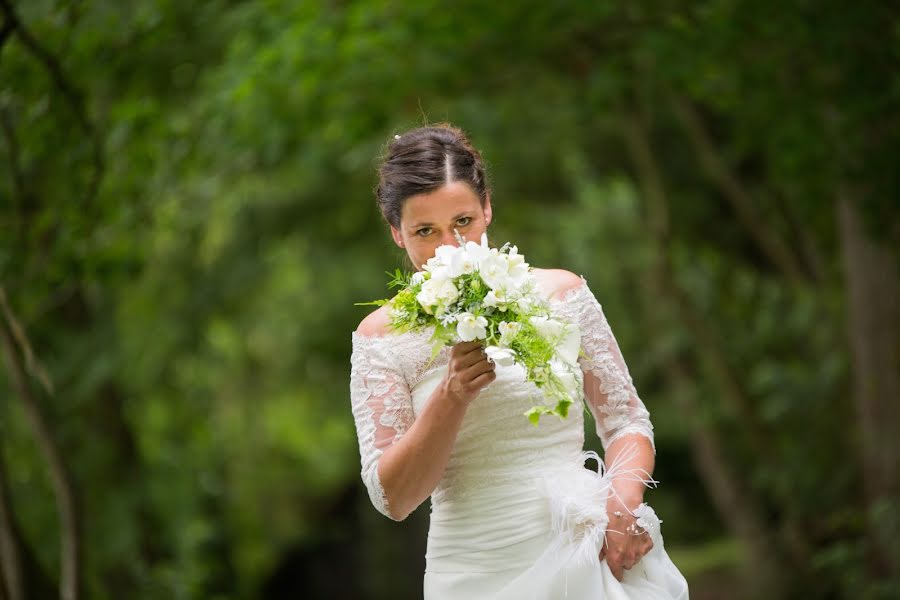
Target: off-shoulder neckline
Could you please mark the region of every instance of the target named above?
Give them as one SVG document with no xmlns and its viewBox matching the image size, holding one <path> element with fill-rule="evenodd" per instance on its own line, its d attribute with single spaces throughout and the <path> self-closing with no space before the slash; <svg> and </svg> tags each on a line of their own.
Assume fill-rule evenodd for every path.
<svg viewBox="0 0 900 600">
<path fill-rule="evenodd" d="M 356 330 L 351 331 L 351 339 L 354 341 L 363 341 L 388 340 L 397 340 L 400 334 L 390 331 L 380 335 L 369 335 L 363 334 Z M 411 335 L 420 335 L 422 331 L 417 332 L 406 332 Z"/>
<path fill-rule="evenodd" d="M 569 301 L 579 293 L 588 288 L 587 280 L 583 275 L 579 275 L 581 283 L 564 291 L 561 295 L 557 297 L 552 296 L 546 300 L 550 304 L 564 304 Z M 357 329 L 351 332 L 351 340 L 354 342 L 371 342 L 385 340 L 396 340 L 399 334 L 389 331 L 380 335 L 368 335 L 360 333 Z M 414 335 L 422 335 L 426 330 L 422 330 L 417 332 L 408 332 Z"/>
<path fill-rule="evenodd" d="M 588 289 L 587 279 L 583 275 L 579 275 L 582 282 L 578 285 L 570 288 L 564 291 L 560 296 L 556 297 L 551 296 L 547 301 L 551 303 L 564 303 L 570 300 L 579 292 Z"/>
</svg>

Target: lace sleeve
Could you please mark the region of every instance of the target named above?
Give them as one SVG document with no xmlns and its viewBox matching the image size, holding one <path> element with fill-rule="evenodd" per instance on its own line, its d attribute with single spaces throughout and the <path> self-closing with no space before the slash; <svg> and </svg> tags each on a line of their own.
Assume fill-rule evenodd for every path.
<svg viewBox="0 0 900 600">
<path fill-rule="evenodd" d="M 624 435 L 634 433 L 640 434 L 648 438 L 655 453 L 653 430 L 648 411 L 638 395 L 616 340 L 599 303 L 589 288 L 584 276 L 580 285 L 567 291 L 561 299 L 557 300 L 560 304 L 560 313 L 578 325 L 581 331 L 584 355 L 579 359 L 584 375 L 585 401 L 595 420 L 597 434 L 605 450 L 614 441 Z"/>
<path fill-rule="evenodd" d="M 407 430 L 413 419 L 411 396 L 406 380 L 389 356 L 390 348 L 388 338 L 365 336 L 354 331 L 352 335 L 351 376 L 350 386 L 352 410 L 357 432 L 361 461 L 361 475 L 373 505 L 380 512 L 391 519 L 398 520 L 391 513 L 378 473 L 378 462 L 385 449 L 397 441 Z"/>
</svg>

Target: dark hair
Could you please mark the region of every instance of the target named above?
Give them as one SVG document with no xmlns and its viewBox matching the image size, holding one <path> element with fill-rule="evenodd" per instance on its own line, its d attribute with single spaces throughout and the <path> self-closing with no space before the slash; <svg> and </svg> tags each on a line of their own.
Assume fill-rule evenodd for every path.
<svg viewBox="0 0 900 600">
<path fill-rule="evenodd" d="M 411 130 L 394 138 L 389 145 L 387 155 L 383 160 L 379 172 L 379 182 L 375 190 L 378 206 L 385 220 L 399 229 L 403 202 L 409 197 L 434 191 L 448 183 L 459 181 L 466 182 L 479 197 L 483 207 L 490 192 L 486 177 L 484 162 L 480 154 L 471 144 L 462 130 L 447 123 L 441 123 Z"/>
</svg>

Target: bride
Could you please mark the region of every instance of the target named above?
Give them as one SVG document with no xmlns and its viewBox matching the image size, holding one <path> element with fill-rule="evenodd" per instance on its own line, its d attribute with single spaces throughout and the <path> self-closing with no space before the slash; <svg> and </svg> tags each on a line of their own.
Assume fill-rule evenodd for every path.
<svg viewBox="0 0 900 600">
<path fill-rule="evenodd" d="M 664 551 L 658 517 L 643 500 L 644 487 L 652 484 L 655 450 L 649 414 L 637 394 L 605 315 L 584 278 L 562 269 L 533 269 L 539 288 L 556 315 L 578 325 L 582 336 L 581 376 L 587 405 L 604 449 L 605 466 L 593 452 L 584 452 L 584 410 L 572 410 L 567 418 L 544 417 L 536 428 L 522 415 L 542 392 L 524 379 L 523 367 L 493 365 L 479 342 L 463 342 L 444 349 L 432 362 L 428 332 L 391 333 L 386 305 L 369 314 L 352 334 L 351 401 L 359 442 L 363 479 L 375 508 L 391 519 L 403 520 L 428 497 L 432 498 L 424 578 L 425 600 L 469 598 L 518 599 L 688 599 L 687 582 Z M 420 128 L 396 136 L 380 169 L 376 200 L 395 240 L 419 270 L 441 244 L 456 244 L 454 229 L 468 240 L 479 241 L 493 217 L 482 158 L 460 130 L 447 124 Z M 587 458 L 598 462 L 599 473 L 585 467 Z"/>
</svg>

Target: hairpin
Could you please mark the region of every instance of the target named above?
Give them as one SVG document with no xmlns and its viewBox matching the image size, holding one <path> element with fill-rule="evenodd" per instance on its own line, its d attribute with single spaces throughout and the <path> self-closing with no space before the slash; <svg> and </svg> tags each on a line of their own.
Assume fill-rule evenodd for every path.
<svg viewBox="0 0 900 600">
<path fill-rule="evenodd" d="M 394 138 L 396 139 L 394 140 L 399 140 L 401 136 L 399 134 L 395 134 Z"/>
</svg>

